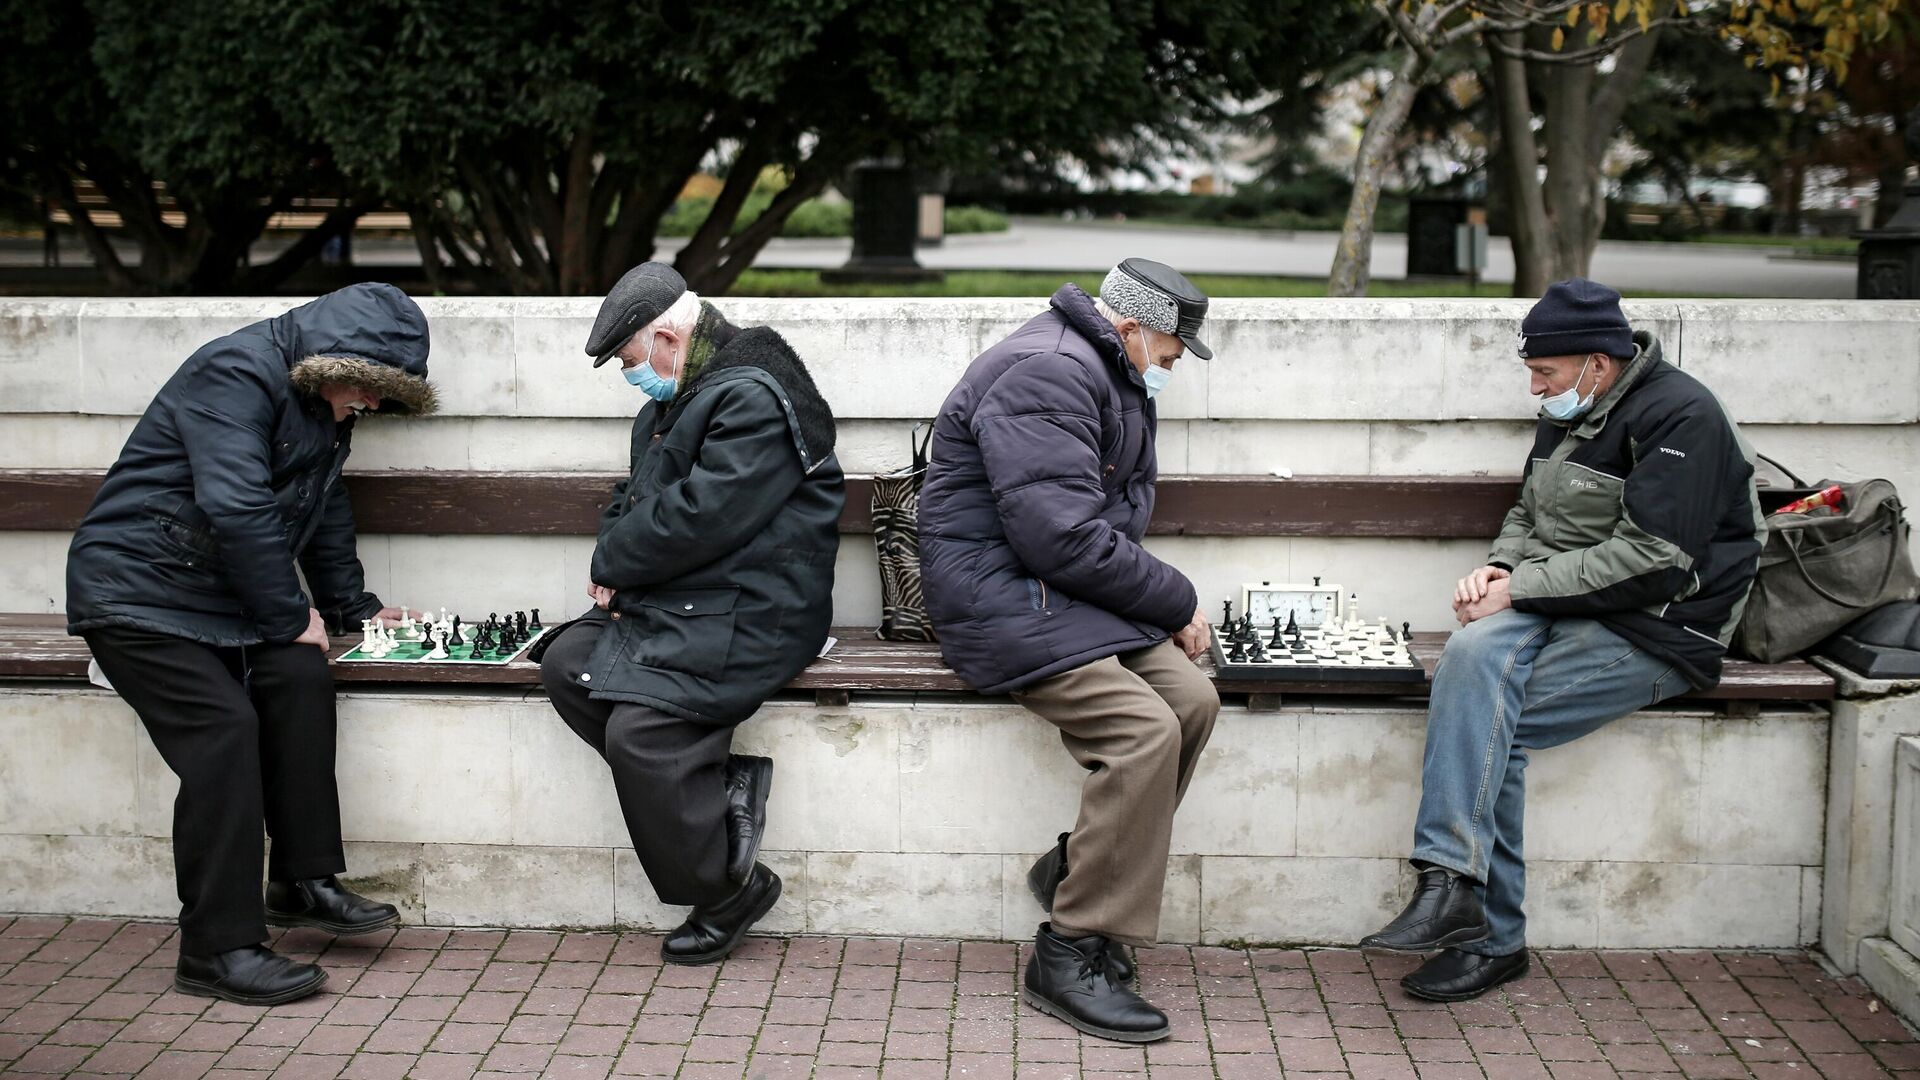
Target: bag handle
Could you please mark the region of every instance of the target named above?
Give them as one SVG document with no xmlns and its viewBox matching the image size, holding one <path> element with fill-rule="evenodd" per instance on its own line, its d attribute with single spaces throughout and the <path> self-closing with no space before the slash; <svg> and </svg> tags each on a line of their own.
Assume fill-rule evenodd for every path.
<svg viewBox="0 0 1920 1080">
<path fill-rule="evenodd" d="M 1880 582 L 1871 592 L 1866 600 L 1854 602 L 1843 599 L 1828 591 L 1813 579 L 1803 563 L 1798 544 L 1791 534 L 1783 534 L 1783 540 L 1804 582 L 1821 597 L 1834 604 L 1851 609 L 1860 609 L 1875 604 L 1880 596 L 1884 595 L 1893 575 L 1901 545 L 1898 526 L 1901 519 L 1901 513 L 1897 501 L 1891 499 L 1881 505 L 1881 511 L 1890 515 L 1893 520 L 1893 536 L 1888 548 L 1886 565 Z"/>
<path fill-rule="evenodd" d="M 928 464 L 928 453 L 933 432 L 933 421 L 924 421 L 915 423 L 909 434 L 909 440 L 912 453 L 912 466 L 915 473 L 924 472 Z M 922 427 L 927 428 L 925 437 L 917 437 Z"/>
<path fill-rule="evenodd" d="M 1790 480 L 1796 487 L 1804 488 L 1809 486 L 1804 480 L 1777 460 L 1762 453 L 1756 451 L 1755 456 L 1761 461 L 1771 466 Z"/>
</svg>

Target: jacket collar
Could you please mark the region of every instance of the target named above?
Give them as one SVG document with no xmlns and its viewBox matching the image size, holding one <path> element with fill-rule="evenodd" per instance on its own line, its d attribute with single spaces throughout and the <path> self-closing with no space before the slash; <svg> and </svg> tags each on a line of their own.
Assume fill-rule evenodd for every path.
<svg viewBox="0 0 1920 1080">
<path fill-rule="evenodd" d="M 1050 301 L 1051 307 L 1060 313 L 1074 331 L 1084 338 L 1130 382 L 1144 391 L 1144 379 L 1126 354 L 1120 338 L 1111 323 L 1099 313 L 1092 298 L 1077 285 L 1068 282 L 1055 292 Z"/>
<path fill-rule="evenodd" d="M 1611 412 L 1662 359 L 1660 343 L 1648 331 L 1636 331 L 1633 336 L 1636 352 L 1619 377 L 1605 394 L 1601 395 L 1587 413 L 1569 420 L 1558 420 L 1541 413 L 1542 418 L 1567 428 L 1578 434 L 1589 436 L 1603 429 Z"/>
</svg>

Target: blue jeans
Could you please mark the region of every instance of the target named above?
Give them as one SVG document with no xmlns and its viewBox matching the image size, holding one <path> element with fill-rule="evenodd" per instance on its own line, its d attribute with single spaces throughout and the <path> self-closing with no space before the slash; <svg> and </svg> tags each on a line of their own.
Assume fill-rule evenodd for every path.
<svg viewBox="0 0 1920 1080">
<path fill-rule="evenodd" d="M 1506 955 L 1525 947 L 1525 874 L 1522 841 L 1527 751 L 1565 744 L 1622 717 L 1690 688 L 1671 664 L 1635 646 L 1591 619 L 1536 616 L 1508 609 L 1469 624 L 1449 640 L 1432 682 L 1423 768 L 1423 792 L 1415 827 L 1414 861 L 1449 869 L 1479 882 L 1492 935 L 1465 950 L 1488 955 Z"/>
</svg>

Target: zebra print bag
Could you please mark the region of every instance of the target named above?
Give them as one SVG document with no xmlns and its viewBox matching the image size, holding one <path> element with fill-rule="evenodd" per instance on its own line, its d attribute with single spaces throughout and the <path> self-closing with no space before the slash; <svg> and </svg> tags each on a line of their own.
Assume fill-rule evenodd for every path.
<svg viewBox="0 0 1920 1080">
<path fill-rule="evenodd" d="M 882 586 L 882 619 L 876 635 L 884 640 L 930 642 L 937 639 L 927 616 L 923 599 L 917 525 L 918 501 L 927 466 L 927 453 L 932 434 L 932 423 L 916 424 L 909 438 L 913 458 L 910 467 L 874 477 L 871 514 Z M 918 436 L 921 426 L 928 430 L 924 439 Z"/>
</svg>

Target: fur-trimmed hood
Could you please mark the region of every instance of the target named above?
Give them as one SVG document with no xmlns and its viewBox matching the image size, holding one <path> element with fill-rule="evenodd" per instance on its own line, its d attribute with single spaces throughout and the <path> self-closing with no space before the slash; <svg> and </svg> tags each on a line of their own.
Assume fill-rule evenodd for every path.
<svg viewBox="0 0 1920 1080">
<path fill-rule="evenodd" d="M 379 411 L 423 415 L 435 411 L 438 397 L 428 378 L 429 333 L 426 318 L 417 304 L 400 289 L 384 283 L 361 283 L 329 293 L 274 320 L 274 336 L 288 362 L 291 382 L 303 394 L 317 396 L 323 382 L 343 383 L 372 391 L 384 400 Z"/>
</svg>

